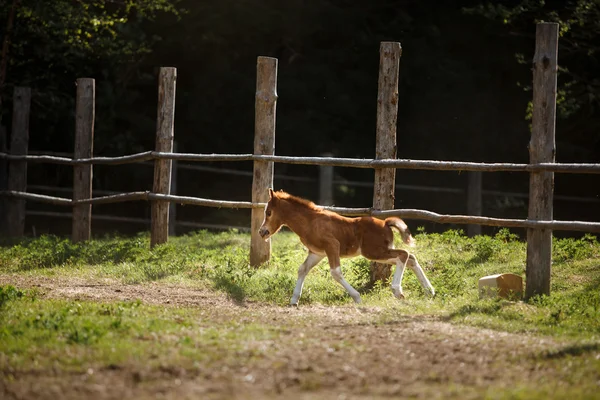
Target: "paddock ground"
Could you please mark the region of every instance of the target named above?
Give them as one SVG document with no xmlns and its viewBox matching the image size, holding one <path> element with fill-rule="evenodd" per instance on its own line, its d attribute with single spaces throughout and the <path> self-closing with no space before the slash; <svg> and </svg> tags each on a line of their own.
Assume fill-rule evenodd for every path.
<svg viewBox="0 0 600 400">
<path fill-rule="evenodd" d="M 171 286 L 157 283 L 126 285 L 109 280 L 91 281 L 76 279 L 32 277 L 5 274 L 0 276 L 0 285 L 13 285 L 19 288 L 37 288 L 41 297 L 108 303 L 118 301 L 139 299 L 142 303 L 174 308 L 201 310 L 198 326 L 218 326 L 233 320 L 266 326 L 280 333 L 273 339 L 260 340 L 250 344 L 251 351 L 243 351 L 207 366 L 197 365 L 191 369 L 167 360 L 159 367 L 151 367 L 133 360 L 122 365 L 91 365 L 79 371 L 64 372 L 60 369 L 5 371 L 0 376 L 0 396 L 4 399 L 199 399 L 323 399 L 375 399 L 398 398 L 438 399 L 523 398 L 596 398 L 597 393 L 577 392 L 578 379 L 596 379 L 596 386 L 600 392 L 599 349 L 577 355 L 576 365 L 569 349 L 579 345 L 568 340 L 524 334 L 514 334 L 449 323 L 440 317 L 416 316 L 383 317 L 384 311 L 376 307 L 346 305 L 342 306 L 302 305 L 297 308 L 276 306 L 253 302 L 235 302 L 225 295 L 208 289 Z"/>
</svg>

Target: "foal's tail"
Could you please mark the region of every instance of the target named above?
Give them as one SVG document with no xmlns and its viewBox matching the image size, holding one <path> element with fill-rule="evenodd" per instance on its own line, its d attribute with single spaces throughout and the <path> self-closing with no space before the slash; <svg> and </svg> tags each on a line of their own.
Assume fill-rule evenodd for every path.
<svg viewBox="0 0 600 400">
<path fill-rule="evenodd" d="M 401 235 L 403 242 L 407 244 L 411 247 L 415 245 L 415 239 L 413 238 L 409 229 L 405 222 L 401 219 L 396 217 L 390 217 L 385 220 L 386 226 L 397 229 Z"/>
</svg>

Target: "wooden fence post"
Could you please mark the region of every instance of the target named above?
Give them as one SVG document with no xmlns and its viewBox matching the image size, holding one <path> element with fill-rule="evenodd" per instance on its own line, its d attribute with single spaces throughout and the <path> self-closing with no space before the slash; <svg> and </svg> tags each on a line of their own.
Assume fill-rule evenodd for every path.
<svg viewBox="0 0 600 400">
<path fill-rule="evenodd" d="M 401 55 L 401 44 L 397 42 L 382 42 L 380 46 L 380 57 L 377 108 L 376 145 L 376 159 L 396 159 L 396 135 L 398 104 L 398 93 L 399 63 Z M 395 176 L 396 170 L 392 168 L 377 168 L 375 172 L 373 202 L 373 208 L 377 210 L 394 209 Z M 371 268 L 371 283 L 389 278 L 391 271 L 391 266 L 386 264 L 372 263 Z"/>
<path fill-rule="evenodd" d="M 467 214 L 470 216 L 482 216 L 482 171 L 468 171 L 467 202 Z M 481 235 L 481 225 L 467 225 L 467 233 L 470 238 L 477 235 Z"/>
<path fill-rule="evenodd" d="M 278 59 L 269 57 L 258 57 L 257 64 L 257 79 L 255 99 L 255 128 L 254 155 L 274 155 L 277 93 L 277 77 Z M 257 232 L 264 218 L 264 209 L 253 208 L 251 212 L 251 239 L 250 262 L 251 266 L 258 266 L 270 260 L 271 240 L 264 241 Z M 254 161 L 254 167 L 252 191 L 252 203 L 267 202 L 269 198 L 268 189 L 273 187 L 274 162 Z"/>
<path fill-rule="evenodd" d="M 334 192 L 333 188 L 334 166 L 325 166 L 321 165 L 319 168 L 319 205 L 330 206 L 334 204 Z M 333 157 L 333 153 L 324 153 L 321 157 Z"/>
<path fill-rule="evenodd" d="M 74 154 L 74 159 L 92 158 L 93 153 L 94 124 L 95 120 L 95 80 L 91 78 L 79 78 L 77 81 L 75 135 Z M 74 243 L 91 240 L 91 217 L 92 205 L 75 205 L 73 208 L 72 231 L 72 242 Z M 73 200 L 82 200 L 92 198 L 92 187 L 93 167 L 90 163 L 89 165 L 74 165 L 73 193 Z"/>
<path fill-rule="evenodd" d="M 159 75 L 156 144 L 155 148 L 157 152 L 172 152 L 174 139 L 174 125 L 176 82 L 176 68 L 170 67 L 161 67 Z M 153 200 L 151 207 L 151 247 L 167 242 L 169 229 L 169 202 Z M 172 162 L 172 160 L 155 160 L 153 192 L 161 194 L 170 194 Z"/>
<path fill-rule="evenodd" d="M 0 196 L 0 236 L 8 235 L 7 224 L 8 213 L 6 203 L 6 199 Z M 5 159 L 0 159 L 0 191 L 7 190 L 8 186 L 8 164 Z M 0 152 L 7 153 L 6 135 L 6 131 L 3 125 L 0 122 Z"/>
<path fill-rule="evenodd" d="M 531 139 L 529 147 L 530 157 L 530 164 L 555 162 L 555 121 L 556 107 L 558 40 L 559 25 L 555 23 L 539 23 L 536 29 L 536 47 L 533 63 L 533 106 Z M 524 298 L 529 299 L 534 295 L 550 295 L 550 280 L 552 257 L 552 229 L 527 229 L 526 293 Z M 553 220 L 553 198 L 554 172 L 531 172 L 530 177 L 530 186 L 528 220 Z"/>
<path fill-rule="evenodd" d="M 170 202 L 169 209 L 169 236 L 176 236 L 176 223 L 177 203 L 173 202 Z M 173 196 L 177 194 L 177 186 L 178 164 L 178 160 L 172 160 L 171 183 L 170 188 L 170 192 Z M 177 151 L 177 144 L 175 141 L 173 144 L 173 152 L 176 153 Z"/>
<path fill-rule="evenodd" d="M 27 155 L 28 151 L 29 131 L 29 124 L 31 97 L 31 89 L 26 87 L 15 87 L 13 98 L 13 112 L 11 142 L 10 150 L 12 155 Z M 9 199 L 7 206 L 7 217 L 8 233 L 9 237 L 19 237 L 24 236 L 25 226 L 25 211 L 26 204 L 25 200 L 19 199 Z M 8 190 L 26 192 L 27 188 L 27 161 L 11 161 L 9 169 L 8 186 Z"/>
</svg>

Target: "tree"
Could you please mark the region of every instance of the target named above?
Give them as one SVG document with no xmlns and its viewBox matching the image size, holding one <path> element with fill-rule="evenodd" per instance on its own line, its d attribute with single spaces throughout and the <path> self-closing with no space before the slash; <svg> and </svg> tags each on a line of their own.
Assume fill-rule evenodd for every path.
<svg viewBox="0 0 600 400">
<path fill-rule="evenodd" d="M 33 87 L 36 110 L 32 124 L 42 121 L 46 129 L 42 137 L 32 139 L 41 144 L 52 143 L 54 148 L 70 136 L 53 134 L 57 132 L 63 132 L 65 127 L 61 117 L 72 114 L 74 82 L 77 77 L 88 76 L 105 78 L 101 84 L 112 97 L 98 99 L 98 108 L 106 107 L 104 118 L 114 118 L 110 111 L 111 107 L 123 106 L 118 101 L 119 88 L 123 90 L 137 73 L 141 61 L 151 50 L 160 37 L 146 35 L 144 25 L 162 14 L 178 15 L 177 0 L 75 0 L 13 0 L 0 2 L 0 20 L 9 21 L 1 32 L 4 44 L 0 62 L 3 67 L 0 77 L 0 98 L 6 102 L 14 85 L 29 86 Z M 0 114 L 7 114 L 7 108 L 2 106 Z"/>
<path fill-rule="evenodd" d="M 536 22 L 558 22 L 560 26 L 559 53 L 559 87 L 557 95 L 557 112 L 562 128 L 558 132 L 557 140 L 572 150 L 571 155 L 580 158 L 595 159 L 595 155 L 600 151 L 600 81 L 598 73 L 600 66 L 600 0 L 549 1 L 539 0 L 522 0 L 515 5 L 515 1 L 503 1 L 481 4 L 476 7 L 465 9 L 469 13 L 478 14 L 507 26 L 509 35 L 533 37 Z M 521 54 L 516 54 L 517 61 L 523 64 L 531 59 Z M 531 103 L 526 114 L 530 119 Z M 530 89 L 528 84 L 525 89 Z"/>
</svg>

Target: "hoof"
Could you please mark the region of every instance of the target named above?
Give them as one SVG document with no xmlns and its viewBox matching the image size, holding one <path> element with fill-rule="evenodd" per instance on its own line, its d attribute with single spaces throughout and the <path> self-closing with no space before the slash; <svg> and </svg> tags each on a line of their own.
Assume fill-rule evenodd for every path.
<svg viewBox="0 0 600 400">
<path fill-rule="evenodd" d="M 405 297 L 403 293 L 399 290 L 394 288 L 392 288 L 392 291 L 395 297 L 401 300 L 405 299 Z"/>
<path fill-rule="evenodd" d="M 361 304 L 362 300 L 361 301 L 361 297 L 355 297 L 357 298 L 353 298 L 353 299 L 356 304 Z"/>
</svg>

